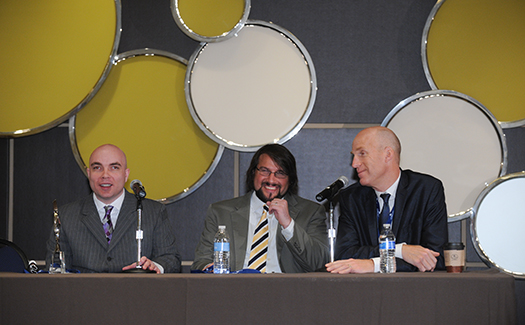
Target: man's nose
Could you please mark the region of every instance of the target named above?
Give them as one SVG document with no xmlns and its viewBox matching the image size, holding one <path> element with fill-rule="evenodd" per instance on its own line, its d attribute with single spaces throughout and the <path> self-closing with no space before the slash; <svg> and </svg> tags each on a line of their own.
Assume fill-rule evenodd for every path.
<svg viewBox="0 0 525 325">
<path fill-rule="evenodd" d="M 268 176 L 267 178 L 270 183 L 275 182 L 277 178 L 275 177 L 275 173 L 273 172 L 271 172 Z"/>
<path fill-rule="evenodd" d="M 359 162 L 357 158 L 357 157 L 354 156 L 354 159 L 353 157 L 351 165 L 353 168 L 357 168 L 359 164 Z"/>
</svg>

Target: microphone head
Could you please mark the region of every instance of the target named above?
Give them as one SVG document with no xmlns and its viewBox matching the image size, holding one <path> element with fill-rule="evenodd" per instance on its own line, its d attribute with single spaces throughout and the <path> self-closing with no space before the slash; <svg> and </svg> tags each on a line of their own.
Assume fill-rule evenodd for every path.
<svg viewBox="0 0 525 325">
<path fill-rule="evenodd" d="M 134 192 L 137 199 L 142 199 L 146 197 L 146 193 L 142 184 L 140 180 L 136 179 L 130 183 L 130 187 L 133 192 Z"/>
<path fill-rule="evenodd" d="M 136 179 L 132 181 L 131 180 L 130 186 L 133 191 L 133 188 L 136 183 L 137 184 L 140 186 L 142 186 L 142 184 L 140 180 Z"/>
<path fill-rule="evenodd" d="M 349 180 L 348 179 L 346 176 L 341 176 L 337 179 L 340 180 L 343 182 L 343 187 L 347 185 L 348 185 Z"/>
</svg>

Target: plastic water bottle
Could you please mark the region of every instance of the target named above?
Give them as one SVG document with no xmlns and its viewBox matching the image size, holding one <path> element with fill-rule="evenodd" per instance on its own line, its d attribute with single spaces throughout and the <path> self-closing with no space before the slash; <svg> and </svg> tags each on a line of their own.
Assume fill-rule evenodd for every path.
<svg viewBox="0 0 525 325">
<path fill-rule="evenodd" d="M 229 237 L 226 231 L 226 227 L 223 225 L 219 225 L 218 230 L 215 236 L 214 241 L 214 267 L 213 269 L 215 274 L 225 274 L 230 273 L 230 250 Z"/>
<path fill-rule="evenodd" d="M 396 273 L 395 247 L 395 237 L 391 229 L 390 230 L 391 224 L 383 224 L 383 230 L 379 237 L 380 263 L 380 273 Z"/>
</svg>

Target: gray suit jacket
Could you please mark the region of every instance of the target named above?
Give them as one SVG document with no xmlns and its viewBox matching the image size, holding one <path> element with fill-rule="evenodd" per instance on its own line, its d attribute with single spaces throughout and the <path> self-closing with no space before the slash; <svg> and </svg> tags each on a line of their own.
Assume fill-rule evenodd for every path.
<svg viewBox="0 0 525 325">
<path fill-rule="evenodd" d="M 84 272 L 121 272 L 122 267 L 129 265 L 137 261 L 137 242 L 136 238 L 137 222 L 137 201 L 134 195 L 126 191 L 125 196 L 112 237 L 111 243 L 108 245 L 100 218 L 93 200 L 92 194 L 82 199 L 59 208 L 59 214 L 61 223 L 60 246 L 66 257 L 66 267 Z M 175 237 L 170 225 L 165 206 L 152 200 L 143 199 L 142 222 L 143 237 L 142 244 L 142 256 L 146 256 L 150 259 L 163 266 L 165 273 L 180 272 L 181 268 L 180 257 L 175 244 Z M 55 247 L 55 240 L 52 230 L 47 245 L 46 265 L 49 266 L 51 255 Z"/>
<path fill-rule="evenodd" d="M 326 213 L 324 207 L 316 203 L 292 194 L 285 194 L 288 204 L 290 216 L 295 222 L 293 238 L 286 242 L 281 232 L 281 227 L 277 226 L 277 249 L 281 270 L 285 273 L 311 272 L 323 268 L 328 259 L 328 243 L 326 221 Z M 208 264 L 212 262 L 214 236 L 218 229 L 218 225 L 225 225 L 230 238 L 230 267 L 232 271 L 242 270 L 247 247 L 247 238 L 252 190 L 244 196 L 212 204 L 208 209 L 203 232 L 199 243 L 196 249 L 195 258 L 191 270 L 201 270 Z"/>
</svg>

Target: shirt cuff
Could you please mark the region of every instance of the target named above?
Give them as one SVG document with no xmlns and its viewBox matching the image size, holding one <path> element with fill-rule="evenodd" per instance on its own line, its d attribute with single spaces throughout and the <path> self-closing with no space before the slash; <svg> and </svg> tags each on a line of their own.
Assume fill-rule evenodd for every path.
<svg viewBox="0 0 525 325">
<path fill-rule="evenodd" d="M 372 260 L 374 264 L 374 273 L 379 273 L 380 269 L 380 258 L 378 257 L 374 257 L 376 258 L 372 258 Z"/>
<path fill-rule="evenodd" d="M 159 269 L 161 274 L 165 273 L 164 272 L 164 270 L 163 266 L 162 266 L 159 264 L 153 261 L 152 261 Z"/>
<path fill-rule="evenodd" d="M 395 249 L 395 257 L 398 258 L 403 259 L 402 252 L 402 246 L 406 244 L 407 243 L 399 243 L 401 244 L 396 244 Z M 372 260 L 374 264 L 374 273 L 378 273 L 380 270 L 380 258 L 378 257 L 374 257 L 376 258 L 372 258 Z"/>
<path fill-rule="evenodd" d="M 402 259 L 403 259 L 402 250 L 402 246 L 406 244 L 407 243 L 398 243 L 400 244 L 396 244 L 395 249 L 395 257 Z"/>
<path fill-rule="evenodd" d="M 293 237 L 294 233 L 294 222 L 293 218 L 287 228 L 284 229 L 281 225 L 281 232 L 284 237 L 286 241 L 288 241 Z"/>
</svg>

